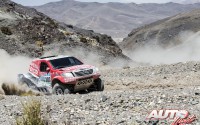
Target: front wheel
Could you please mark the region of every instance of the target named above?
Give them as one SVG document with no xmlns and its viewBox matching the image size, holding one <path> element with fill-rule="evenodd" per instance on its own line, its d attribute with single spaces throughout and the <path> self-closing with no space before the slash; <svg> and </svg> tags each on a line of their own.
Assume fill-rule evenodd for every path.
<svg viewBox="0 0 200 125">
<path fill-rule="evenodd" d="M 98 91 L 103 91 L 104 89 L 104 83 L 99 77 L 96 81 L 95 79 L 96 89 Z"/>
<path fill-rule="evenodd" d="M 69 94 L 70 92 L 70 90 L 64 86 L 57 83 L 53 86 L 53 94 L 60 95 Z"/>
</svg>

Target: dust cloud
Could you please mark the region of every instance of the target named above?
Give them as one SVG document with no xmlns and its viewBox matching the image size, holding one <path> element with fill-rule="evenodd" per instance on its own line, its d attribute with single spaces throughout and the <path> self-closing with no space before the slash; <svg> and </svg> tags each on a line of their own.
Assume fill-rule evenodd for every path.
<svg viewBox="0 0 200 125">
<path fill-rule="evenodd" d="M 126 66 L 127 63 L 126 60 L 120 58 L 116 58 L 118 57 L 112 59 L 112 57 L 107 57 L 101 53 L 100 53 L 93 51 L 88 51 L 87 49 L 80 47 L 75 47 L 68 49 L 70 48 L 63 50 L 65 51 L 60 51 L 59 47 L 55 45 L 54 48 L 58 48 L 51 51 L 49 51 L 44 54 L 44 56 L 57 55 L 64 55 L 73 56 L 77 58 L 85 64 L 93 65 L 98 67 L 101 68 L 109 68 L 113 67 L 114 68 L 118 67 L 122 67 Z"/>
<path fill-rule="evenodd" d="M 180 44 L 172 46 L 172 47 L 165 49 L 161 47 L 157 44 L 151 45 L 145 45 L 144 47 L 137 49 L 133 51 L 125 51 L 125 54 L 135 61 L 138 62 L 155 65 L 164 64 L 169 64 L 182 62 L 193 61 L 200 61 L 200 32 L 196 32 L 196 33 L 188 31 L 186 32 L 187 31 L 180 33 L 178 37 L 177 37 L 180 42 Z M 154 41 L 154 43 L 159 43 L 158 41 L 154 40 L 150 41 L 150 42 Z"/>
<path fill-rule="evenodd" d="M 128 56 L 135 61 L 140 63 L 143 64 L 145 63 L 154 65 L 161 64 L 169 64 L 181 62 L 194 61 L 200 61 L 200 32 L 195 33 L 187 31 L 188 32 L 182 32 L 178 37 L 179 41 L 181 41 L 181 44 L 172 47 L 167 49 L 163 49 L 158 45 L 151 46 L 153 45 L 147 45 L 142 48 L 136 50 L 131 52 L 126 51 L 127 55 Z M 6 82 L 7 83 L 17 83 L 17 74 L 22 73 L 26 73 L 28 70 L 28 68 L 32 59 L 27 57 L 21 56 L 13 56 L 9 55 L 6 51 L 0 49 L 0 83 Z M 72 48 L 74 49 L 70 49 L 60 52 L 60 50 L 59 49 L 51 51 L 45 53 L 44 56 L 51 55 L 60 54 L 64 55 L 75 56 L 86 64 L 89 64 L 94 65 L 101 68 L 106 67 L 111 67 L 113 68 L 118 67 L 128 66 L 127 63 L 120 59 L 113 60 L 112 59 L 110 63 L 106 64 L 103 63 L 101 59 L 106 58 L 96 52 L 87 51 L 86 52 L 84 48 Z M 129 67 L 133 65 L 129 63 Z"/>
<path fill-rule="evenodd" d="M 73 56 L 77 58 L 81 61 L 87 64 L 91 64 L 95 65 L 94 64 L 99 66 L 102 65 L 103 65 L 100 60 L 101 60 L 101 56 L 94 52 L 87 51 L 83 48 L 79 47 L 75 47 L 68 49 L 70 48 L 63 50 L 65 51 L 59 51 L 61 50 L 57 48 L 61 48 L 57 45 L 54 46 L 55 49 L 52 51 L 53 50 L 45 52 L 45 54 L 43 56 L 59 55 L 72 56 Z"/>
<path fill-rule="evenodd" d="M 30 64 L 33 59 L 23 56 L 10 55 L 5 51 L 1 49 L 0 50 L 0 85 L 3 83 L 17 83 L 17 75 L 23 73 L 27 73 Z M 83 48 L 78 48 L 68 49 L 64 51 L 60 51 L 59 49 L 55 49 L 60 47 L 53 47 L 56 48 L 51 51 L 47 52 L 42 56 L 62 55 L 67 55 L 76 57 L 82 61 L 86 64 L 90 64 L 99 67 L 99 68 L 108 66 L 109 64 L 105 65 L 102 61 L 102 58 L 106 58 L 97 53 L 89 51 L 85 51 L 85 49 Z M 120 60 L 119 59 L 117 64 L 117 62 L 110 64 L 113 65 L 118 66 L 122 64 L 123 62 Z"/>
<path fill-rule="evenodd" d="M 28 70 L 28 66 L 30 65 L 31 59 L 27 57 L 19 56 L 12 56 L 10 55 L 5 51 L 1 49 L 0 50 L 0 83 L 17 83 L 17 75 L 20 73 L 26 73 Z"/>
</svg>

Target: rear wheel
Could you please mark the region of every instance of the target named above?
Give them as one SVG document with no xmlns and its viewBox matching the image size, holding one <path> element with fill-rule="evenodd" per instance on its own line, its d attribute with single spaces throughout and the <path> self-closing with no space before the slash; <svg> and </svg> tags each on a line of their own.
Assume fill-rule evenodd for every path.
<svg viewBox="0 0 200 125">
<path fill-rule="evenodd" d="M 70 90 L 66 87 L 57 83 L 53 86 L 53 94 L 60 95 L 69 94 L 70 92 Z"/>
<path fill-rule="evenodd" d="M 99 77 L 96 81 L 95 79 L 96 89 L 98 91 L 103 91 L 104 89 L 104 83 Z"/>
<path fill-rule="evenodd" d="M 64 94 L 70 94 L 71 92 L 67 87 L 66 89 L 65 87 Z"/>
</svg>

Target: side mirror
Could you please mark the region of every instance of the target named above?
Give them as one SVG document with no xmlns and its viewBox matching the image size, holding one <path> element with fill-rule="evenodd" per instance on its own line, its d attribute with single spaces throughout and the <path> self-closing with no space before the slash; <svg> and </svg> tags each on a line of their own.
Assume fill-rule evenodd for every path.
<svg viewBox="0 0 200 125">
<path fill-rule="evenodd" d="M 48 66 L 46 69 L 47 72 L 50 72 L 50 68 Z"/>
</svg>

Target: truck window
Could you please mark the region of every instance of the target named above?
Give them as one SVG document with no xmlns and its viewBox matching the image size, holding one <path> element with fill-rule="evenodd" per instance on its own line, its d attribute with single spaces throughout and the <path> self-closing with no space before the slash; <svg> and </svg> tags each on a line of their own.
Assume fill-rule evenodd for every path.
<svg viewBox="0 0 200 125">
<path fill-rule="evenodd" d="M 64 57 L 66 58 L 62 58 L 51 60 L 50 61 L 51 63 L 55 69 L 63 68 L 73 66 L 80 65 L 84 64 L 77 59 L 73 57 Z"/>
<path fill-rule="evenodd" d="M 40 71 L 42 72 L 46 72 L 46 70 L 48 66 L 45 62 L 41 62 L 40 67 Z"/>
</svg>

